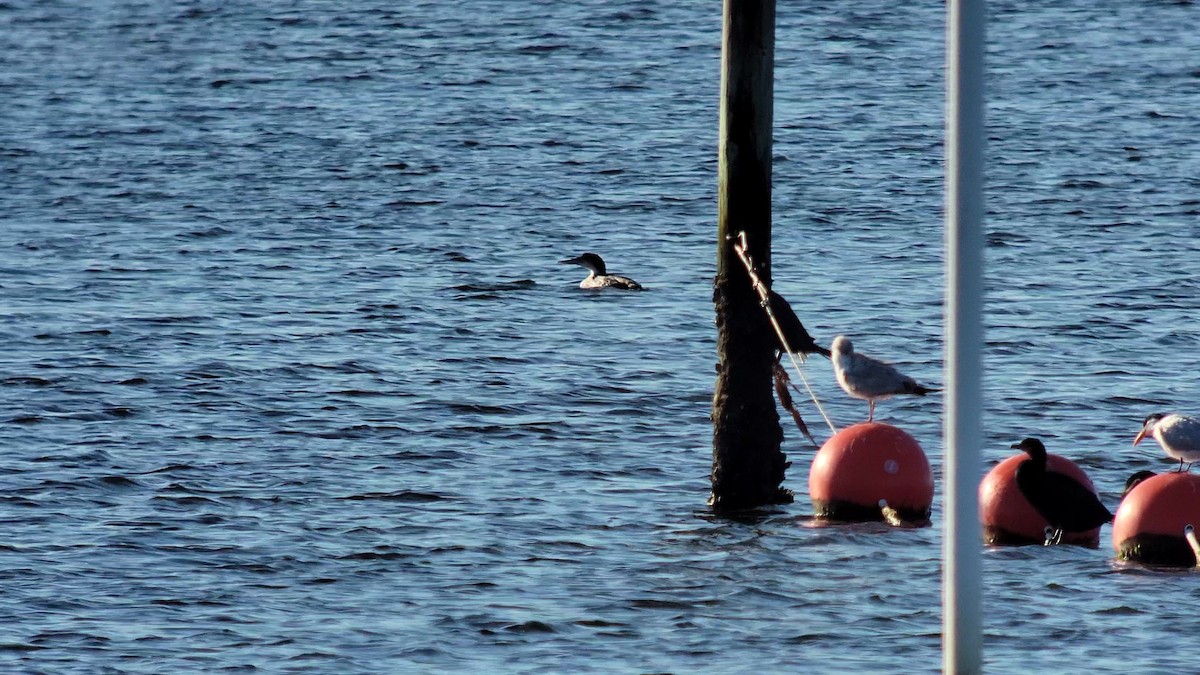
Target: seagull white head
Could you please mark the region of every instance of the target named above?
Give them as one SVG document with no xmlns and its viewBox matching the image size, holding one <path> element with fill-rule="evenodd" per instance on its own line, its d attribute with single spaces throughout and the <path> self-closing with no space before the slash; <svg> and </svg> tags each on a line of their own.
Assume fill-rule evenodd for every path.
<svg viewBox="0 0 1200 675">
<path fill-rule="evenodd" d="M 835 337 L 831 346 L 831 351 L 835 353 L 848 354 L 854 353 L 853 345 L 850 339 L 844 336 L 840 335 Z"/>
</svg>

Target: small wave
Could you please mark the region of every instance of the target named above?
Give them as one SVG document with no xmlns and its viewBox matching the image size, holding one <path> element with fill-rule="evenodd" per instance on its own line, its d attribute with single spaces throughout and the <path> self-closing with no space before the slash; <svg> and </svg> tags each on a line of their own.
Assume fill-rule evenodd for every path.
<svg viewBox="0 0 1200 675">
<path fill-rule="evenodd" d="M 430 451 L 414 450 L 404 450 L 383 456 L 387 459 L 410 461 L 437 460 L 460 460 L 463 454 L 458 451 L 450 449 L 445 449 L 441 450 Z"/>
<path fill-rule="evenodd" d="M 414 557 L 411 553 L 395 551 L 368 551 L 364 552 L 354 553 L 337 556 L 337 560 L 393 560 Z"/>
<path fill-rule="evenodd" d="M 522 410 L 513 406 L 501 406 L 471 403 L 448 403 L 447 406 L 450 412 L 457 414 L 493 414 L 497 415 L 520 414 Z"/>
<path fill-rule="evenodd" d="M 339 390 L 329 391 L 330 395 L 337 396 L 343 396 L 353 398 L 376 397 L 386 397 L 393 396 L 392 392 L 358 389 L 349 389 L 345 390 Z M 352 428 L 352 430 L 357 430 L 371 427 L 361 425 Z"/>
<path fill-rule="evenodd" d="M 355 73 L 357 74 L 335 75 L 326 75 L 309 78 L 307 82 L 311 84 L 316 84 L 328 82 L 348 82 L 366 80 L 370 80 L 374 77 L 368 73 Z"/>
<path fill-rule="evenodd" d="M 275 81 L 273 78 L 260 78 L 227 79 L 221 78 L 210 81 L 209 85 L 211 88 L 218 89 L 228 86 L 269 84 Z"/>
<path fill-rule="evenodd" d="M 156 502 L 163 502 L 176 505 L 185 506 L 208 505 L 217 505 L 221 503 L 218 500 L 196 495 L 180 496 L 174 496 L 156 495 L 151 499 Z"/>
<path fill-rule="evenodd" d="M 233 231 L 219 226 L 215 226 L 210 228 L 201 230 L 194 230 L 176 235 L 177 238 L 194 239 L 202 239 L 220 237 L 233 234 Z"/>
<path fill-rule="evenodd" d="M 447 500 L 451 498 L 440 495 L 406 490 L 385 493 L 379 492 L 366 493 L 337 498 L 348 501 L 366 501 L 371 500 L 416 503 L 427 503 Z"/>
<path fill-rule="evenodd" d="M 805 644 L 822 641 L 829 639 L 829 635 L 807 633 L 795 636 L 786 640 L 788 643 L 795 644 Z"/>
<path fill-rule="evenodd" d="M 555 633 L 558 631 L 552 626 L 544 622 L 535 620 L 531 620 L 525 622 L 504 626 L 503 630 L 507 632 L 520 633 Z"/>
<path fill-rule="evenodd" d="M 308 431 L 293 429 L 284 429 L 273 431 L 275 435 L 325 439 L 329 440 L 370 438 L 384 434 L 405 434 L 409 431 L 405 428 L 389 425 L 383 425 L 379 426 L 363 424 L 358 424 L 329 431 Z M 390 396 L 390 394 L 378 394 L 378 396 Z"/>
<path fill-rule="evenodd" d="M 525 290 L 533 288 L 538 284 L 533 280 L 525 279 L 508 282 L 477 283 L 464 284 L 452 287 L 452 290 L 471 293 L 484 292 L 491 292 Z"/>
<path fill-rule="evenodd" d="M 653 599 L 635 599 L 630 604 L 631 608 L 644 609 L 693 609 L 694 603 L 684 601 Z"/>
<path fill-rule="evenodd" d="M 517 51 L 520 53 L 531 54 L 542 54 L 549 53 L 569 48 L 569 45 L 563 44 L 545 44 L 543 45 L 531 45 L 519 48 Z"/>
<path fill-rule="evenodd" d="M 1144 610 L 1139 609 L 1132 607 L 1123 605 L 1099 610 L 1092 613 L 1102 615 L 1119 615 L 1117 616 L 1144 614 Z"/>
<path fill-rule="evenodd" d="M 186 464 L 172 464 L 160 468 L 154 469 L 136 474 L 137 475 L 146 475 L 169 472 L 176 471 L 187 471 L 197 469 L 194 466 Z"/>
<path fill-rule="evenodd" d="M 195 323 L 207 321 L 208 317 L 192 315 L 166 315 L 162 316 L 137 316 L 125 318 L 124 321 L 137 324 L 167 325 L 171 325 L 187 323 Z"/>
<path fill-rule="evenodd" d="M 7 386 L 33 386 L 40 387 L 49 386 L 53 384 L 52 380 L 36 377 L 26 376 L 7 377 L 0 381 L 0 385 Z"/>
<path fill-rule="evenodd" d="M 105 486 L 125 488 L 142 487 L 140 483 L 128 477 L 117 475 L 110 475 L 99 478 L 99 482 Z"/>
<path fill-rule="evenodd" d="M 1087 179 L 1069 179 L 1060 184 L 1060 187 L 1067 189 L 1098 189 L 1106 187 L 1106 185 L 1099 181 Z"/>
<path fill-rule="evenodd" d="M 592 628 L 623 627 L 630 625 L 622 622 L 601 619 L 580 619 L 571 623 L 580 626 Z"/>
<path fill-rule="evenodd" d="M 47 648 L 47 647 L 26 643 L 0 643 L 0 652 L 29 652 L 42 650 Z"/>
<path fill-rule="evenodd" d="M 418 199 L 406 200 L 402 199 L 389 202 L 385 205 L 392 208 L 402 208 L 418 206 L 430 206 L 444 204 L 446 200 L 434 199 Z"/>
</svg>

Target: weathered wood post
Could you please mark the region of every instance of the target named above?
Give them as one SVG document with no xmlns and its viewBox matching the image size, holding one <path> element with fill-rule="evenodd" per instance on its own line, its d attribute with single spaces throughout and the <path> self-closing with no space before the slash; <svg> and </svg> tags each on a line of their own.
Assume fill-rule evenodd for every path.
<svg viewBox="0 0 1200 675">
<path fill-rule="evenodd" d="M 788 462 L 780 449 L 782 433 L 772 393 L 774 335 L 733 246 L 739 231 L 746 231 L 749 250 L 763 280 L 770 285 L 772 121 L 773 117 L 773 60 L 775 25 L 775 0 L 724 0 L 719 136 L 718 266 L 713 288 L 718 334 L 718 362 L 712 414 L 714 428 L 711 506 L 722 511 L 793 501 L 791 492 L 781 487 Z"/>
</svg>

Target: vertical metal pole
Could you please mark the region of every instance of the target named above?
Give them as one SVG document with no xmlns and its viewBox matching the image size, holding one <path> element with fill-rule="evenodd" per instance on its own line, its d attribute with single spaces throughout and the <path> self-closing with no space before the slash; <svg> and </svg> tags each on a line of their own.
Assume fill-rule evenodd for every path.
<svg viewBox="0 0 1200 675">
<path fill-rule="evenodd" d="M 982 673 L 981 568 L 981 540 L 977 498 L 982 432 L 983 261 L 984 239 L 983 167 L 985 146 L 983 69 L 985 39 L 985 0 L 949 0 L 947 21 L 946 230 L 947 275 L 945 304 L 946 318 L 945 505 L 943 600 L 944 672 L 959 675 Z"/>
</svg>

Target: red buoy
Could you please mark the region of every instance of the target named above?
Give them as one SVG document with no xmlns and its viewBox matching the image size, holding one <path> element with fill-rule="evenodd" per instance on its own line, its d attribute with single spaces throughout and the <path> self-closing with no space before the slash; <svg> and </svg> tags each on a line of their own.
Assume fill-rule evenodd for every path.
<svg viewBox="0 0 1200 675">
<path fill-rule="evenodd" d="M 1051 526 L 1034 508 L 1020 491 L 1016 482 L 1016 470 L 1022 461 L 1029 459 L 1027 454 L 1022 453 L 1002 461 L 985 476 L 979 487 L 980 514 L 984 532 L 984 543 L 990 546 L 1010 546 L 1014 545 L 1043 544 L 1046 539 L 1046 528 Z M 1053 454 L 1047 454 L 1047 470 L 1067 475 L 1094 492 L 1094 487 L 1084 470 L 1067 458 Z M 1098 548 L 1100 527 L 1082 532 L 1064 532 L 1060 543 Z"/>
<path fill-rule="evenodd" d="M 1113 528 L 1113 542 L 1118 558 L 1154 565 L 1196 566 L 1197 559 L 1185 537 L 1185 528 L 1189 525 L 1200 530 L 1200 474 L 1169 472 L 1153 476 L 1136 485 L 1123 499 L 1115 517 Z"/>
<path fill-rule="evenodd" d="M 933 474 L 925 454 L 918 442 L 903 430 L 886 424 L 870 422 L 850 426 L 836 433 L 823 444 L 814 459 L 809 476 L 809 491 L 817 517 L 850 521 L 883 521 L 882 502 L 895 511 L 904 522 L 917 523 L 928 520 L 934 492 Z"/>
</svg>

